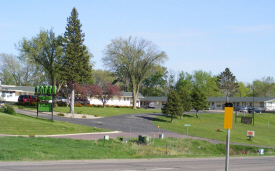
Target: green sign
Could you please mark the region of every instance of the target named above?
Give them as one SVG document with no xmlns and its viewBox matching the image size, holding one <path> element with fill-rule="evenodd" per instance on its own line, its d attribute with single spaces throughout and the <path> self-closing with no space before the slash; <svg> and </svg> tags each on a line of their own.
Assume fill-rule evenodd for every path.
<svg viewBox="0 0 275 171">
<path fill-rule="evenodd" d="M 43 112 L 41 111 L 48 112 L 52 112 L 52 104 L 50 103 L 39 103 L 38 110 L 38 111 Z"/>
</svg>

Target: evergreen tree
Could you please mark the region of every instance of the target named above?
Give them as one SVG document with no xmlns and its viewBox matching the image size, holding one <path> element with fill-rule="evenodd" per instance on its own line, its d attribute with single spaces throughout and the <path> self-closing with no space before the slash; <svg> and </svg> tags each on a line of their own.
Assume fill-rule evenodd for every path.
<svg viewBox="0 0 275 171">
<path fill-rule="evenodd" d="M 81 83 L 89 81 L 91 77 L 92 73 L 92 67 L 90 61 L 90 59 L 92 56 L 87 50 L 85 45 L 83 44 L 85 35 L 82 31 L 81 29 L 82 25 L 80 22 L 76 8 L 73 8 L 71 15 L 67 20 L 67 25 L 66 30 L 64 34 L 64 43 L 65 55 L 63 59 L 61 68 L 63 79 L 67 81 L 71 81 L 72 82 L 71 93 L 71 98 L 70 113 L 74 114 L 74 93 L 75 95 L 74 86 L 75 82 Z"/>
<path fill-rule="evenodd" d="M 217 77 L 218 79 L 218 86 L 221 91 L 226 94 L 227 103 L 229 103 L 229 98 L 230 94 L 233 94 L 237 92 L 239 87 L 239 86 L 235 77 L 230 71 L 229 68 L 226 68 L 224 72 L 223 72 Z"/>
<path fill-rule="evenodd" d="M 196 110 L 196 115 L 197 119 L 199 117 L 198 115 L 198 111 L 201 110 L 202 110 L 208 107 L 208 103 L 207 98 L 204 92 L 203 93 L 197 85 L 195 85 L 192 90 L 191 96 L 191 100 L 193 108 Z"/>
<path fill-rule="evenodd" d="M 173 90 L 168 94 L 167 98 L 167 102 L 163 109 L 162 108 L 162 113 L 166 115 L 170 115 L 171 117 L 171 123 L 173 123 L 173 117 L 180 115 L 183 111 L 183 107 L 181 103 L 181 100 L 178 94 Z"/>
<path fill-rule="evenodd" d="M 190 95 L 187 89 L 184 88 L 180 90 L 179 94 L 180 100 L 181 98 L 181 103 L 183 108 L 183 112 L 188 112 L 190 111 L 192 107 L 192 103 L 191 100 Z M 182 116 L 181 114 L 181 118 L 182 120 Z"/>
</svg>

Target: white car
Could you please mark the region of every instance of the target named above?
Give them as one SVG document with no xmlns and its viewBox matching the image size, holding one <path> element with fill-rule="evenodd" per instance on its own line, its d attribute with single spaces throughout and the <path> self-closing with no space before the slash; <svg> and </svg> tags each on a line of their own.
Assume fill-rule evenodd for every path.
<svg viewBox="0 0 275 171">
<path fill-rule="evenodd" d="M 148 108 L 152 108 L 155 109 L 156 105 L 155 106 L 154 102 L 153 102 L 149 103 L 149 104 Z"/>
</svg>

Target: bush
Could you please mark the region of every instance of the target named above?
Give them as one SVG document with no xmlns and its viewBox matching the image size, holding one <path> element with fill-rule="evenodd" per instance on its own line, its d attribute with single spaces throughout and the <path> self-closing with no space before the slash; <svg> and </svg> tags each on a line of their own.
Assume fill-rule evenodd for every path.
<svg viewBox="0 0 275 171">
<path fill-rule="evenodd" d="M 14 108 L 10 105 L 4 105 L 6 106 L 2 106 L 0 110 L 0 112 L 9 114 L 14 115 L 15 113 L 15 112 Z"/>
<path fill-rule="evenodd" d="M 78 107 L 82 107 L 82 104 L 78 103 L 74 103 L 76 104 L 73 106 Z"/>
<path fill-rule="evenodd" d="M 77 114 L 82 114 L 84 112 L 82 111 L 78 111 Z"/>
<path fill-rule="evenodd" d="M 62 103 L 60 102 L 56 104 L 61 107 L 66 106 L 66 103 Z"/>
<path fill-rule="evenodd" d="M 61 113 L 56 114 L 59 116 L 65 116 L 65 114 Z"/>
</svg>

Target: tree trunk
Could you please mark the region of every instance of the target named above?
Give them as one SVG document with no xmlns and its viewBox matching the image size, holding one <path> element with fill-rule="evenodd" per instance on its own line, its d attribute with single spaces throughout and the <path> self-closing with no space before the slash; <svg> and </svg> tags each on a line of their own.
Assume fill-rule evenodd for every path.
<svg viewBox="0 0 275 171">
<path fill-rule="evenodd" d="M 173 123 L 173 115 L 171 115 L 171 123 Z"/>
<path fill-rule="evenodd" d="M 74 114 L 74 98 L 75 94 L 74 87 L 74 81 L 72 81 L 72 86 L 71 91 L 72 89 L 71 94 L 71 99 L 70 112 L 72 114 Z"/>
<path fill-rule="evenodd" d="M 138 94 L 137 90 L 135 86 L 133 86 L 133 90 L 132 94 L 133 98 L 133 109 L 136 109 L 136 105 L 137 95 Z"/>
<path fill-rule="evenodd" d="M 183 118 L 183 113 L 181 116 L 181 121 Z"/>
<path fill-rule="evenodd" d="M 196 110 L 196 118 L 199 118 L 198 114 L 198 110 Z"/>
<path fill-rule="evenodd" d="M 226 95 L 226 102 L 229 103 L 229 95 Z"/>
<path fill-rule="evenodd" d="M 103 107 L 106 108 L 106 101 L 104 99 L 103 103 Z"/>
</svg>

